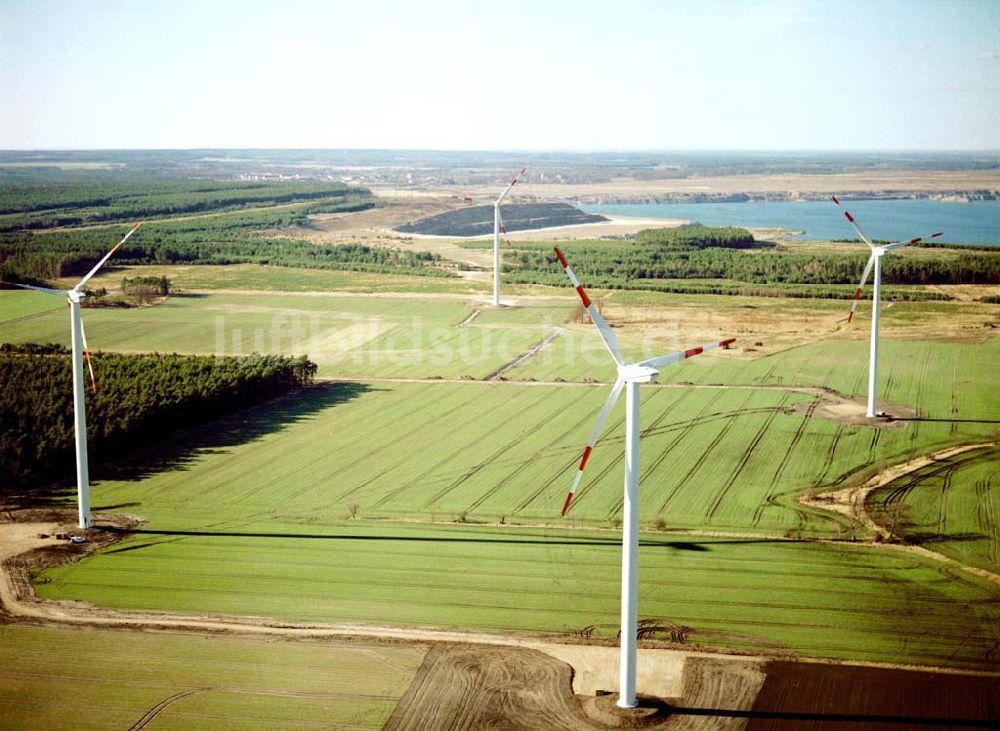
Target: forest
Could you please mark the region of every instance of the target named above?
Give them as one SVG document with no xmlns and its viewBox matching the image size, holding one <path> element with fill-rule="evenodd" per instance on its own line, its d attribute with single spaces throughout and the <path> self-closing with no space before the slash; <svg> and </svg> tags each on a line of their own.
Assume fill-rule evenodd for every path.
<svg viewBox="0 0 1000 731">
<path fill-rule="evenodd" d="M 318 245 L 304 239 L 241 235 L 237 226 L 222 228 L 223 235 L 217 236 L 203 224 L 199 224 L 204 240 L 189 229 L 162 229 L 152 223 L 143 228 L 142 235 L 133 237 L 115 255 L 113 264 L 122 265 L 155 264 L 199 264 L 218 265 L 242 263 L 324 269 L 341 269 L 382 273 L 401 273 L 446 277 L 455 275 L 449 271 L 435 267 L 441 258 L 433 253 L 357 244 Z M 31 282 L 64 276 L 83 275 L 110 248 L 108 230 L 59 231 L 43 234 L 21 234 L 0 236 L 0 279 L 10 282 Z"/>
<path fill-rule="evenodd" d="M 141 445 L 152 443 L 173 433 L 277 397 L 312 384 L 317 366 L 306 357 L 272 356 L 226 357 L 153 354 L 134 355 L 93 353 L 93 365 L 97 383 L 96 393 L 87 386 L 88 450 L 95 465 Z M 58 345 L 0 345 L 0 492 L 71 478 L 75 471 L 71 362 L 67 349 Z"/>
<path fill-rule="evenodd" d="M 308 224 L 306 210 L 313 210 L 311 205 L 308 209 L 251 210 L 182 220 L 150 222 L 115 254 L 114 264 L 213 264 L 251 263 L 310 268 L 344 269 L 383 273 L 405 273 L 434 276 L 454 276 L 438 266 L 440 257 L 430 253 L 353 244 L 335 245 L 318 245 L 304 239 L 275 235 L 276 229 Z M 35 282 L 61 276 L 82 275 L 129 229 L 124 225 L 119 228 L 71 228 L 40 232 L 22 232 L 0 234 L 0 279 L 13 282 Z M 368 206 L 369 202 L 343 201 L 340 211 L 358 210 L 358 205 Z M 323 205 L 328 213 L 335 207 L 331 202 Z"/>
<path fill-rule="evenodd" d="M 36 175 L 7 181 L 0 188 L 0 279 L 10 282 L 40 283 L 61 276 L 81 275 L 91 268 L 137 220 L 150 219 L 140 234 L 130 239 L 115 255 L 115 264 L 230 264 L 239 263 L 439 276 L 455 276 L 438 265 L 441 258 L 430 253 L 359 245 L 317 245 L 303 238 L 288 237 L 287 228 L 309 227 L 312 214 L 357 212 L 375 206 L 368 189 L 336 183 L 309 181 L 262 182 L 182 180 L 116 175 L 84 182 L 67 175 L 52 177 Z"/>
<path fill-rule="evenodd" d="M 853 290 L 834 285 L 857 285 L 866 263 L 866 256 L 856 251 L 841 253 L 796 252 L 794 248 L 754 241 L 752 235 L 743 229 L 695 226 L 641 231 L 634 241 L 573 242 L 564 245 L 574 271 L 588 286 L 612 289 L 646 289 L 660 291 L 738 294 L 749 285 L 764 286 L 767 295 L 844 298 L 853 297 Z M 905 252 L 883 258 L 882 283 L 889 285 L 968 284 L 1000 284 L 1000 251 L 965 251 L 958 249 L 942 249 L 917 257 Z M 548 244 L 511 242 L 503 258 L 506 281 L 563 286 L 568 283 Z M 947 295 L 926 291 L 888 289 L 886 295 L 909 299 L 948 299 Z M 695 286 L 682 280 L 700 280 Z"/>
<path fill-rule="evenodd" d="M 179 181 L 143 180 L 112 178 L 105 181 L 76 182 L 68 181 L 6 181 L 0 188 L 0 232 L 95 224 L 228 210 L 259 206 L 273 206 L 292 202 L 315 201 L 319 207 L 335 202 L 364 200 L 368 207 L 372 206 L 368 189 L 341 184 L 297 181 L 279 182 L 206 181 L 202 180 Z"/>
</svg>

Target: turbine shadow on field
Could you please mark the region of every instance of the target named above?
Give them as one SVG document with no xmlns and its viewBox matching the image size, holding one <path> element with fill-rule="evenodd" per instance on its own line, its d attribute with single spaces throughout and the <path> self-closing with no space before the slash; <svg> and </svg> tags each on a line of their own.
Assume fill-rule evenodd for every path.
<svg viewBox="0 0 1000 731">
<path fill-rule="evenodd" d="M 342 541 L 445 543 L 466 543 L 488 545 L 589 546 L 621 546 L 620 538 L 577 537 L 571 538 L 514 537 L 470 536 L 385 535 L 358 533 L 294 533 L 282 532 L 149 529 L 127 529 L 111 526 L 104 528 L 109 532 L 139 536 L 235 538 L 288 539 Z M 678 551 L 709 552 L 711 544 L 768 543 L 788 544 L 787 540 L 758 539 L 710 540 L 693 542 L 640 540 L 640 546 L 646 549 L 666 549 Z M 129 550 L 155 544 L 151 543 L 140 546 L 126 547 L 113 552 Z"/>
<path fill-rule="evenodd" d="M 1000 420 L 990 419 L 963 419 L 941 418 L 919 417 L 911 418 L 895 418 L 896 421 L 918 422 L 941 423 L 968 424 L 1000 424 Z"/>
<path fill-rule="evenodd" d="M 948 534 L 944 534 L 935 532 L 906 532 L 901 539 L 904 544 L 913 545 L 921 545 L 929 543 L 946 542 L 965 542 L 985 540 L 989 540 L 990 536 L 984 533 L 968 532 Z M 904 527 L 900 525 L 900 530 Z"/>
<path fill-rule="evenodd" d="M 322 382 L 269 402 L 227 416 L 145 448 L 131 460 L 103 467 L 96 475 L 99 479 L 131 481 L 140 480 L 162 471 L 186 469 L 200 455 L 223 452 L 234 447 L 252 442 L 266 435 L 283 430 L 312 417 L 321 411 L 352 400 L 373 389 L 366 384 L 342 382 Z"/>
</svg>

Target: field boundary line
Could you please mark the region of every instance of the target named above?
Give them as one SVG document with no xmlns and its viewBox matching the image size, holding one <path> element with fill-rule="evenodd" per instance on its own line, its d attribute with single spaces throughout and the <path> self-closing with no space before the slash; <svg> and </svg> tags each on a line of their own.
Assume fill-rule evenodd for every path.
<svg viewBox="0 0 1000 731">
<path fill-rule="evenodd" d="M 481 380 L 492 381 L 497 381 L 502 380 L 505 373 L 519 366 L 552 344 L 554 341 L 567 332 L 566 328 L 556 327 L 549 333 L 542 338 L 542 340 L 510 361 L 486 376 Z"/>
</svg>

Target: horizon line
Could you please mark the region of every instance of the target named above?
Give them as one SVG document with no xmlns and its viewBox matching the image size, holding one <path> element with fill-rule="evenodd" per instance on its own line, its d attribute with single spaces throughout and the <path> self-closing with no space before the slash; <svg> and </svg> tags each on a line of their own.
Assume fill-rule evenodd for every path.
<svg viewBox="0 0 1000 731">
<path fill-rule="evenodd" d="M 332 147 L 293 146 L 257 147 L 196 146 L 189 147 L 66 147 L 0 148 L 0 154 L 16 153 L 127 152 L 188 152 L 211 151 L 292 151 L 396 152 L 470 153 L 487 154 L 548 154 L 555 153 L 584 155 L 589 154 L 714 154 L 724 153 L 733 154 L 873 154 L 877 153 L 910 154 L 987 154 L 1000 155 L 1000 148 L 750 148 L 531 148 L 468 148 L 336 146 Z"/>
</svg>

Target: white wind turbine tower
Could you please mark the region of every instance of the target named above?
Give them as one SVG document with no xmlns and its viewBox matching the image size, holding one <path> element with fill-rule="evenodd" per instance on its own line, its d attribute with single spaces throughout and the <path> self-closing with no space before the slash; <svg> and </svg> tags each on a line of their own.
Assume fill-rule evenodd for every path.
<svg viewBox="0 0 1000 731">
<path fill-rule="evenodd" d="M 850 212 L 843 208 L 836 196 L 830 196 L 837 206 L 842 208 L 845 217 L 860 237 L 870 248 L 871 254 L 863 272 L 862 278 L 855 292 L 851 310 L 848 317 L 849 324 L 852 320 L 864 286 L 870 274 L 874 268 L 873 287 L 868 394 L 866 416 L 870 418 L 876 417 L 877 376 L 880 314 L 881 260 L 887 251 L 923 241 L 921 236 L 902 242 L 893 242 L 882 245 L 875 245 L 863 232 Z M 928 238 L 935 238 L 941 236 L 943 232 L 936 232 Z"/>
<path fill-rule="evenodd" d="M 85 356 L 93 388 L 96 394 L 96 383 L 86 342 L 81 313 L 81 303 L 85 296 L 83 287 L 107 261 L 145 222 L 139 222 L 70 290 L 58 290 L 22 284 L 14 285 L 22 288 L 66 298 L 70 307 L 72 358 L 72 381 L 73 385 L 78 504 L 79 528 L 89 528 L 92 524 L 90 511 L 89 478 L 83 374 L 83 361 Z"/>
<path fill-rule="evenodd" d="M 623 388 L 626 387 L 626 426 L 625 449 L 624 510 L 623 530 L 619 698 L 617 705 L 623 708 L 636 707 L 637 606 L 638 596 L 638 517 L 640 404 L 638 384 L 654 381 L 659 374 L 659 368 L 720 347 L 727 348 L 735 339 L 725 339 L 681 352 L 677 352 L 631 364 L 625 362 L 615 335 L 594 306 L 560 250 L 555 248 L 556 255 L 580 297 L 585 308 L 596 326 L 610 354 L 617 366 L 617 377 L 610 394 L 601 410 L 579 464 L 577 473 L 562 510 L 564 517 L 582 477 L 584 469 L 605 423 Z"/>
<path fill-rule="evenodd" d="M 523 166 L 496 200 L 494 204 L 494 238 L 493 261 L 494 267 L 493 290 L 493 306 L 500 307 L 500 233 L 507 233 L 500 211 L 500 204 L 527 169 Z"/>
</svg>

